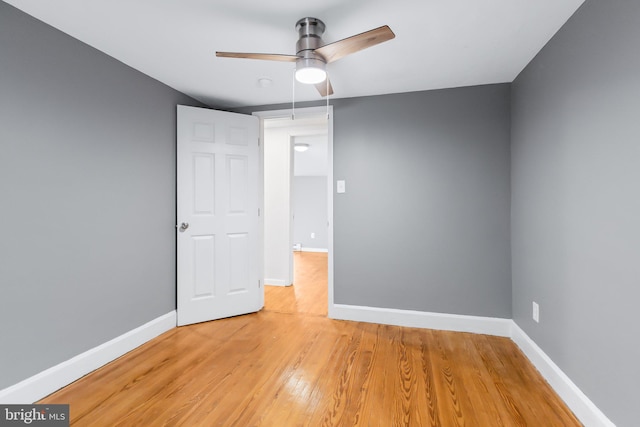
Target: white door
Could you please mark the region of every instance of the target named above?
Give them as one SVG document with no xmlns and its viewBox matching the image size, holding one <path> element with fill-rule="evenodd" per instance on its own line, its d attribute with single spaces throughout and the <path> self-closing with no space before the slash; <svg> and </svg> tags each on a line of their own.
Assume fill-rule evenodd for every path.
<svg viewBox="0 0 640 427">
<path fill-rule="evenodd" d="M 260 281 L 261 257 L 260 251 L 259 184 L 259 150 L 258 133 L 259 122 L 257 117 L 178 105 L 177 117 L 177 325 L 185 325 L 258 311 L 263 306 L 264 296 Z"/>
</svg>

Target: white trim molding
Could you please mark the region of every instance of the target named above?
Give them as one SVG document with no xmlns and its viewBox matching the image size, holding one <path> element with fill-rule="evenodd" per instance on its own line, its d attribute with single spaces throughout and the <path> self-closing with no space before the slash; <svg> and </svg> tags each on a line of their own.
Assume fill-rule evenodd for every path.
<svg viewBox="0 0 640 427">
<path fill-rule="evenodd" d="M 165 332 L 176 327 L 176 311 L 172 311 L 128 332 L 24 380 L 0 391 L 0 404 L 29 404 L 39 400 L 112 361 Z"/>
<path fill-rule="evenodd" d="M 288 283 L 284 280 L 280 279 L 272 279 L 266 278 L 264 279 L 264 283 L 265 285 L 276 286 L 286 287 L 292 285 L 292 283 Z"/>
<path fill-rule="evenodd" d="M 323 253 L 328 253 L 328 249 L 318 248 L 300 247 L 302 248 L 298 251 L 300 252 L 304 252 Z"/>
<path fill-rule="evenodd" d="M 597 407 L 515 322 L 511 319 L 447 314 L 428 312 L 337 304 L 329 305 L 328 316 L 333 319 L 385 324 L 390 325 L 421 328 L 474 333 L 506 337 L 510 338 L 520 349 L 582 423 L 587 427 L 615 427 L 614 423 L 609 420 Z"/>
<path fill-rule="evenodd" d="M 585 427 L 615 427 L 615 424 L 606 417 L 606 416 L 551 359 L 515 322 L 513 322 L 511 338 L 541 374 L 554 390 L 563 400 Z"/>
<path fill-rule="evenodd" d="M 508 319 L 449 314 L 371 307 L 358 306 L 338 304 L 334 304 L 329 310 L 329 317 L 334 319 L 386 324 L 391 325 L 422 328 L 474 333 L 499 336 L 510 337 L 513 321 Z"/>
</svg>

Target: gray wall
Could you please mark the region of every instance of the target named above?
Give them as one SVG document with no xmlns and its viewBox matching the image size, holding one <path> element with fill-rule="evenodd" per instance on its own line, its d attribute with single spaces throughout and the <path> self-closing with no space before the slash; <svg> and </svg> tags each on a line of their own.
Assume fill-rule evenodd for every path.
<svg viewBox="0 0 640 427">
<path fill-rule="evenodd" d="M 301 243 L 303 251 L 305 248 L 324 249 L 328 249 L 328 232 L 327 223 L 328 219 L 327 186 L 327 176 L 293 176 L 292 201 L 294 217 L 293 226 L 293 239 L 294 243 Z M 311 233 L 315 233 L 315 238 L 311 238 Z"/>
<path fill-rule="evenodd" d="M 335 302 L 343 304 L 506 318 L 511 318 L 509 142 L 510 85 L 503 84 L 361 98 L 331 100 L 334 110 L 334 178 L 346 180 L 347 193 L 334 195 L 334 282 Z M 244 108 L 241 112 L 290 108 L 290 104 Z"/>
<path fill-rule="evenodd" d="M 336 102 L 334 122 L 334 179 L 346 181 L 347 193 L 334 195 L 335 302 L 343 304 L 508 318 L 511 314 L 509 188 L 509 85 L 504 84 L 343 100 Z"/>
<path fill-rule="evenodd" d="M 0 242 L 0 389 L 24 379 L 175 309 L 175 104 L 196 102 L 0 1 L 0 223 L 2 227 Z"/>
<path fill-rule="evenodd" d="M 640 3 L 636 0 L 594 1 L 588 0 L 517 79 L 513 85 L 512 156 L 513 316 L 518 324 L 613 422 L 620 426 L 637 425 L 639 416 L 640 350 L 637 312 L 640 294 Z M 540 303 L 540 324 L 531 321 L 532 300 Z"/>
</svg>

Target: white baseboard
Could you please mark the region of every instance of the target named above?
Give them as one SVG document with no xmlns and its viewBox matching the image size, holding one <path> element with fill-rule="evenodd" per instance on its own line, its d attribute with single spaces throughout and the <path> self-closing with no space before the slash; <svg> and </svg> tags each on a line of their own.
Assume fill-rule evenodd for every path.
<svg viewBox="0 0 640 427">
<path fill-rule="evenodd" d="M 615 424 L 606 417 L 599 409 L 544 352 L 516 323 L 512 321 L 513 322 L 511 338 L 556 392 L 584 425 L 586 427 L 615 427 Z"/>
<path fill-rule="evenodd" d="M 0 403 L 7 404 L 30 404 L 41 399 L 98 368 L 114 360 L 139 346 L 176 326 L 176 312 L 172 311 L 124 334 L 24 380 L 0 391 Z"/>
<path fill-rule="evenodd" d="M 300 250 L 300 252 L 305 252 L 324 253 L 328 253 L 328 249 L 318 248 L 314 248 L 302 247 Z"/>
<path fill-rule="evenodd" d="M 577 386 L 569 378 L 512 319 L 493 318 L 474 316 L 456 315 L 416 311 L 333 304 L 329 309 L 329 317 L 335 319 L 402 326 L 484 334 L 511 338 L 582 423 L 587 427 L 616 427 Z"/>
<path fill-rule="evenodd" d="M 513 320 L 509 319 L 459 315 L 336 304 L 329 306 L 329 317 L 334 319 L 412 327 L 476 333 L 499 336 L 510 337 L 577 417 L 587 427 L 616 427 L 599 409 Z M 176 326 L 176 312 L 172 311 L 137 328 L 16 384 L 0 391 L 0 404 L 19 404 L 32 403 L 65 386 Z"/>
<path fill-rule="evenodd" d="M 335 319 L 346 320 L 402 326 L 433 329 L 475 333 L 507 337 L 511 336 L 512 319 L 507 319 L 460 315 L 404 310 L 357 306 L 338 304 L 333 304 L 329 309 L 329 317 Z"/>
<path fill-rule="evenodd" d="M 264 281 L 265 285 L 278 286 L 282 286 L 284 287 L 293 285 L 291 284 L 293 283 L 288 283 L 284 280 L 278 279 L 271 279 L 265 278 Z"/>
</svg>

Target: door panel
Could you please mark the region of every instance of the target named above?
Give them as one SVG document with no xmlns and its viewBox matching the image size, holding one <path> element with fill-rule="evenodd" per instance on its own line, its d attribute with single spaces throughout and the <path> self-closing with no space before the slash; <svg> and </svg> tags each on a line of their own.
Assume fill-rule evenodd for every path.
<svg viewBox="0 0 640 427">
<path fill-rule="evenodd" d="M 178 324 L 183 325 L 253 312 L 261 309 L 263 297 L 260 281 L 259 190 L 258 118 L 250 116 L 192 107 L 178 106 L 177 183 L 178 308 Z"/>
<path fill-rule="evenodd" d="M 215 157 L 213 154 L 199 153 L 194 153 L 193 159 L 194 161 L 194 176 L 193 180 L 194 192 L 194 214 L 203 215 L 213 215 L 215 208 L 214 202 L 215 198 Z"/>
<path fill-rule="evenodd" d="M 247 214 L 249 194 L 248 193 L 249 182 L 248 169 L 248 158 L 245 156 L 227 156 L 228 187 L 229 195 L 229 214 L 240 215 Z"/>
<path fill-rule="evenodd" d="M 248 292 L 246 285 L 249 281 L 248 273 L 249 267 L 248 263 L 249 255 L 249 237 L 247 233 L 228 234 L 229 254 L 229 282 L 230 286 L 229 291 L 231 293 Z"/>
<path fill-rule="evenodd" d="M 193 252 L 194 254 L 193 267 L 194 265 L 193 279 L 194 287 L 193 298 L 198 299 L 215 297 L 215 287 L 216 289 L 215 276 L 216 265 L 215 258 L 215 236 L 192 236 L 194 248 Z"/>
</svg>

